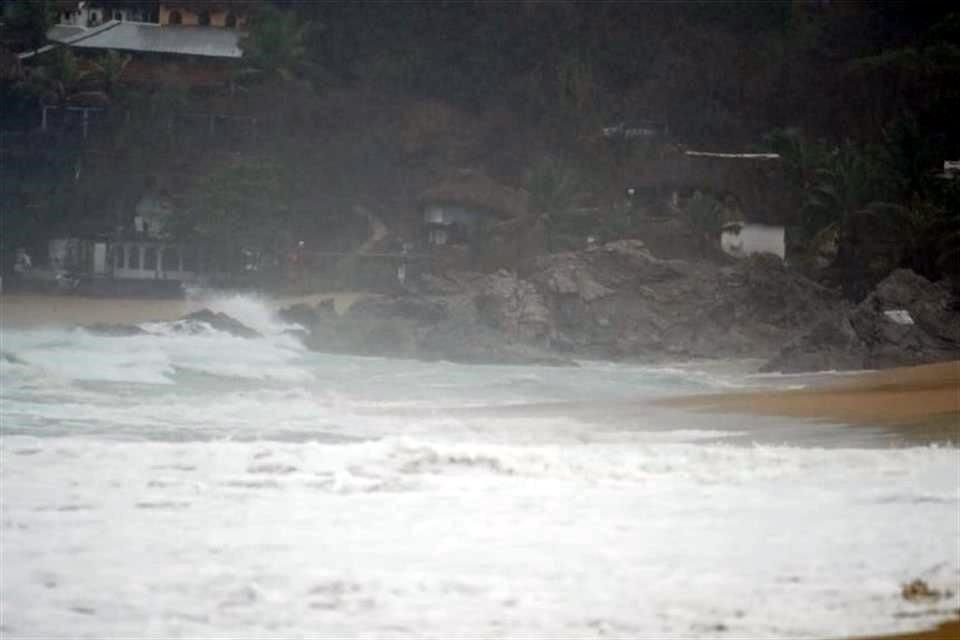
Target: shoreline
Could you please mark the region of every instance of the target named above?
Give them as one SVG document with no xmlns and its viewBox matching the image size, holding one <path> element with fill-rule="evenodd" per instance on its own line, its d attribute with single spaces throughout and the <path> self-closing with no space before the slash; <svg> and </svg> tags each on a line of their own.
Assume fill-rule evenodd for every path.
<svg viewBox="0 0 960 640">
<path fill-rule="evenodd" d="M 960 436 L 960 359 L 946 362 L 853 374 L 850 378 L 802 389 L 780 390 L 759 390 L 729 393 L 689 395 L 655 401 L 656 405 L 706 412 L 737 413 L 793 417 L 855 425 L 942 428 L 947 435 Z"/>
<path fill-rule="evenodd" d="M 93 324 L 137 324 L 146 322 L 178 320 L 189 313 L 216 306 L 218 300 L 228 300 L 237 294 L 222 292 L 211 292 L 207 296 L 166 299 L 160 298 L 110 298 L 86 296 L 26 293 L 0 293 L 0 326 L 19 329 L 81 326 Z M 274 311 L 295 304 L 315 304 L 332 298 L 337 313 L 343 314 L 355 301 L 369 294 L 358 292 L 327 292 L 314 294 L 273 296 L 264 294 L 252 294 L 256 298 L 261 300 Z"/>
<path fill-rule="evenodd" d="M 960 619 L 954 619 L 927 630 L 915 632 L 911 632 L 889 635 L 865 637 L 858 637 L 850 640 L 956 640 L 960 639 Z"/>
<path fill-rule="evenodd" d="M 910 425 L 904 432 L 928 433 L 931 424 L 939 421 L 956 442 L 960 436 L 960 359 L 948 362 L 880 371 L 854 372 L 816 383 L 809 388 L 785 390 L 758 389 L 750 391 L 695 395 L 654 400 L 652 404 L 713 413 L 752 413 L 764 415 L 779 415 L 859 425 L 890 426 Z M 102 322 L 130 324 L 155 320 L 173 320 L 204 307 L 217 308 L 217 301 L 233 299 L 233 294 L 213 294 L 208 297 L 170 300 L 107 298 L 7 294 L 0 297 L 0 327 L 36 328 Z M 332 299 L 339 314 L 366 294 L 337 292 L 285 297 L 256 296 L 268 307 L 274 309 L 298 303 L 313 304 Z M 960 619 L 953 619 L 928 630 L 887 635 L 857 636 L 850 640 L 960 640 Z M 624 405 L 627 410 L 636 410 L 636 405 Z M 514 407 L 504 407 L 502 411 L 516 411 Z M 813 380 L 827 378 L 811 374 Z"/>
</svg>

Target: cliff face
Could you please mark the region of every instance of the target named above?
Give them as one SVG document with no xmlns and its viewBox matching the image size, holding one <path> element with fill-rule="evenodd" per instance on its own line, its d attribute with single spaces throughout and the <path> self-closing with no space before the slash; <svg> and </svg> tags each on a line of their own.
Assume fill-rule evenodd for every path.
<svg viewBox="0 0 960 640">
<path fill-rule="evenodd" d="M 960 358 L 960 313 L 954 308 L 951 291 L 945 282 L 932 283 L 911 271 L 902 269 L 893 272 L 859 305 L 842 307 L 784 346 L 766 366 L 765 370 L 790 372 L 892 367 L 950 360 Z"/>
</svg>

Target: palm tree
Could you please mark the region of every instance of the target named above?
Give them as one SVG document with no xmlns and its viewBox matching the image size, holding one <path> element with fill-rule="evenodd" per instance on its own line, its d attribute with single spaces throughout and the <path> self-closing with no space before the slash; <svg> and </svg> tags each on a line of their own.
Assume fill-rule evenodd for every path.
<svg viewBox="0 0 960 640">
<path fill-rule="evenodd" d="M 568 208 L 579 191 L 581 187 L 582 180 L 577 172 L 554 157 L 545 157 L 538 162 L 528 171 L 526 183 L 530 196 L 530 204 L 533 211 L 542 214 L 550 214 L 559 213 Z"/>
<path fill-rule="evenodd" d="M 247 67 L 241 72 L 244 77 L 262 76 L 266 74 L 274 75 L 284 80 L 293 80 L 311 67 L 307 57 L 306 42 L 313 25 L 308 22 L 301 22 L 293 11 L 278 9 L 269 5 L 263 5 L 259 10 L 249 33 L 241 40 L 240 45 Z"/>
<path fill-rule="evenodd" d="M 16 85 L 20 90 L 39 99 L 41 103 L 48 105 L 58 105 L 68 102 L 71 97 L 83 92 L 86 83 L 91 76 L 91 72 L 82 68 L 81 64 L 71 50 L 64 48 L 59 48 L 49 64 L 33 67 L 28 70 L 23 79 Z"/>
<path fill-rule="evenodd" d="M 106 95 L 112 98 L 123 82 L 123 74 L 132 57 L 128 54 L 120 54 L 112 49 L 90 63 L 91 69 L 90 73 L 95 76 L 100 83 Z"/>
<path fill-rule="evenodd" d="M 811 240 L 832 227 L 842 226 L 849 218 L 876 198 L 879 171 L 872 157 L 854 143 L 846 142 L 833 150 L 824 160 L 823 164 L 816 170 L 811 184 L 806 187 L 805 200 L 801 209 L 801 224 L 805 239 Z"/>
</svg>

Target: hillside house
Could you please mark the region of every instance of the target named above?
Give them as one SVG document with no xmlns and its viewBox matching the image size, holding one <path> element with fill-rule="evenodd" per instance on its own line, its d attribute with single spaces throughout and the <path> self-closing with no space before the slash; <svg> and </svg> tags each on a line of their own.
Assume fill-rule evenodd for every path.
<svg viewBox="0 0 960 640">
<path fill-rule="evenodd" d="M 80 56 L 100 56 L 112 50 L 131 55 L 131 60 L 124 71 L 124 81 L 133 84 L 177 86 L 183 88 L 221 86 L 228 83 L 242 54 L 239 44 L 242 34 L 239 30 L 212 26 L 193 26 L 117 20 L 111 20 L 98 26 L 87 28 L 57 26 L 48 33 L 48 39 L 53 43 L 69 47 Z"/>
<path fill-rule="evenodd" d="M 134 0 L 105 2 L 93 0 L 60 0 L 53 3 L 57 24 L 62 27 L 70 27 L 89 28 L 98 26 L 108 21 L 157 22 L 157 3 L 146 0 Z"/>
<path fill-rule="evenodd" d="M 527 192 L 500 184 L 484 175 L 470 172 L 465 172 L 424 191 L 418 199 L 418 206 L 422 216 L 423 236 L 436 269 L 472 269 L 491 270 L 516 263 L 521 256 L 536 255 L 544 243 L 541 230 L 529 214 Z"/>
<path fill-rule="evenodd" d="M 204 26 L 231 29 L 239 29 L 244 27 L 247 22 L 243 3 L 233 2 L 221 2 L 174 1 L 159 3 L 158 20 L 161 25 L 170 26 Z"/>
<path fill-rule="evenodd" d="M 205 2 L 201 0 L 164 2 L 155 0 L 57 0 L 52 3 L 58 26 L 92 28 L 111 21 L 149 23 L 176 26 L 204 26 L 224 28 L 243 28 L 247 21 L 244 2 Z"/>
</svg>

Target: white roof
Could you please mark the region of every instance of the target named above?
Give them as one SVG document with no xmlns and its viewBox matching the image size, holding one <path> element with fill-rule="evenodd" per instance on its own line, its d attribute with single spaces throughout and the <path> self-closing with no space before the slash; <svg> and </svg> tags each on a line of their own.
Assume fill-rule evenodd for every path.
<svg viewBox="0 0 960 640">
<path fill-rule="evenodd" d="M 62 30 L 52 30 L 47 34 L 50 40 L 79 49 L 95 49 L 174 54 L 236 59 L 242 56 L 239 44 L 241 33 L 233 29 L 204 26 L 164 25 L 124 21 L 110 21 L 102 25 L 76 33 L 66 33 Z"/>
</svg>

